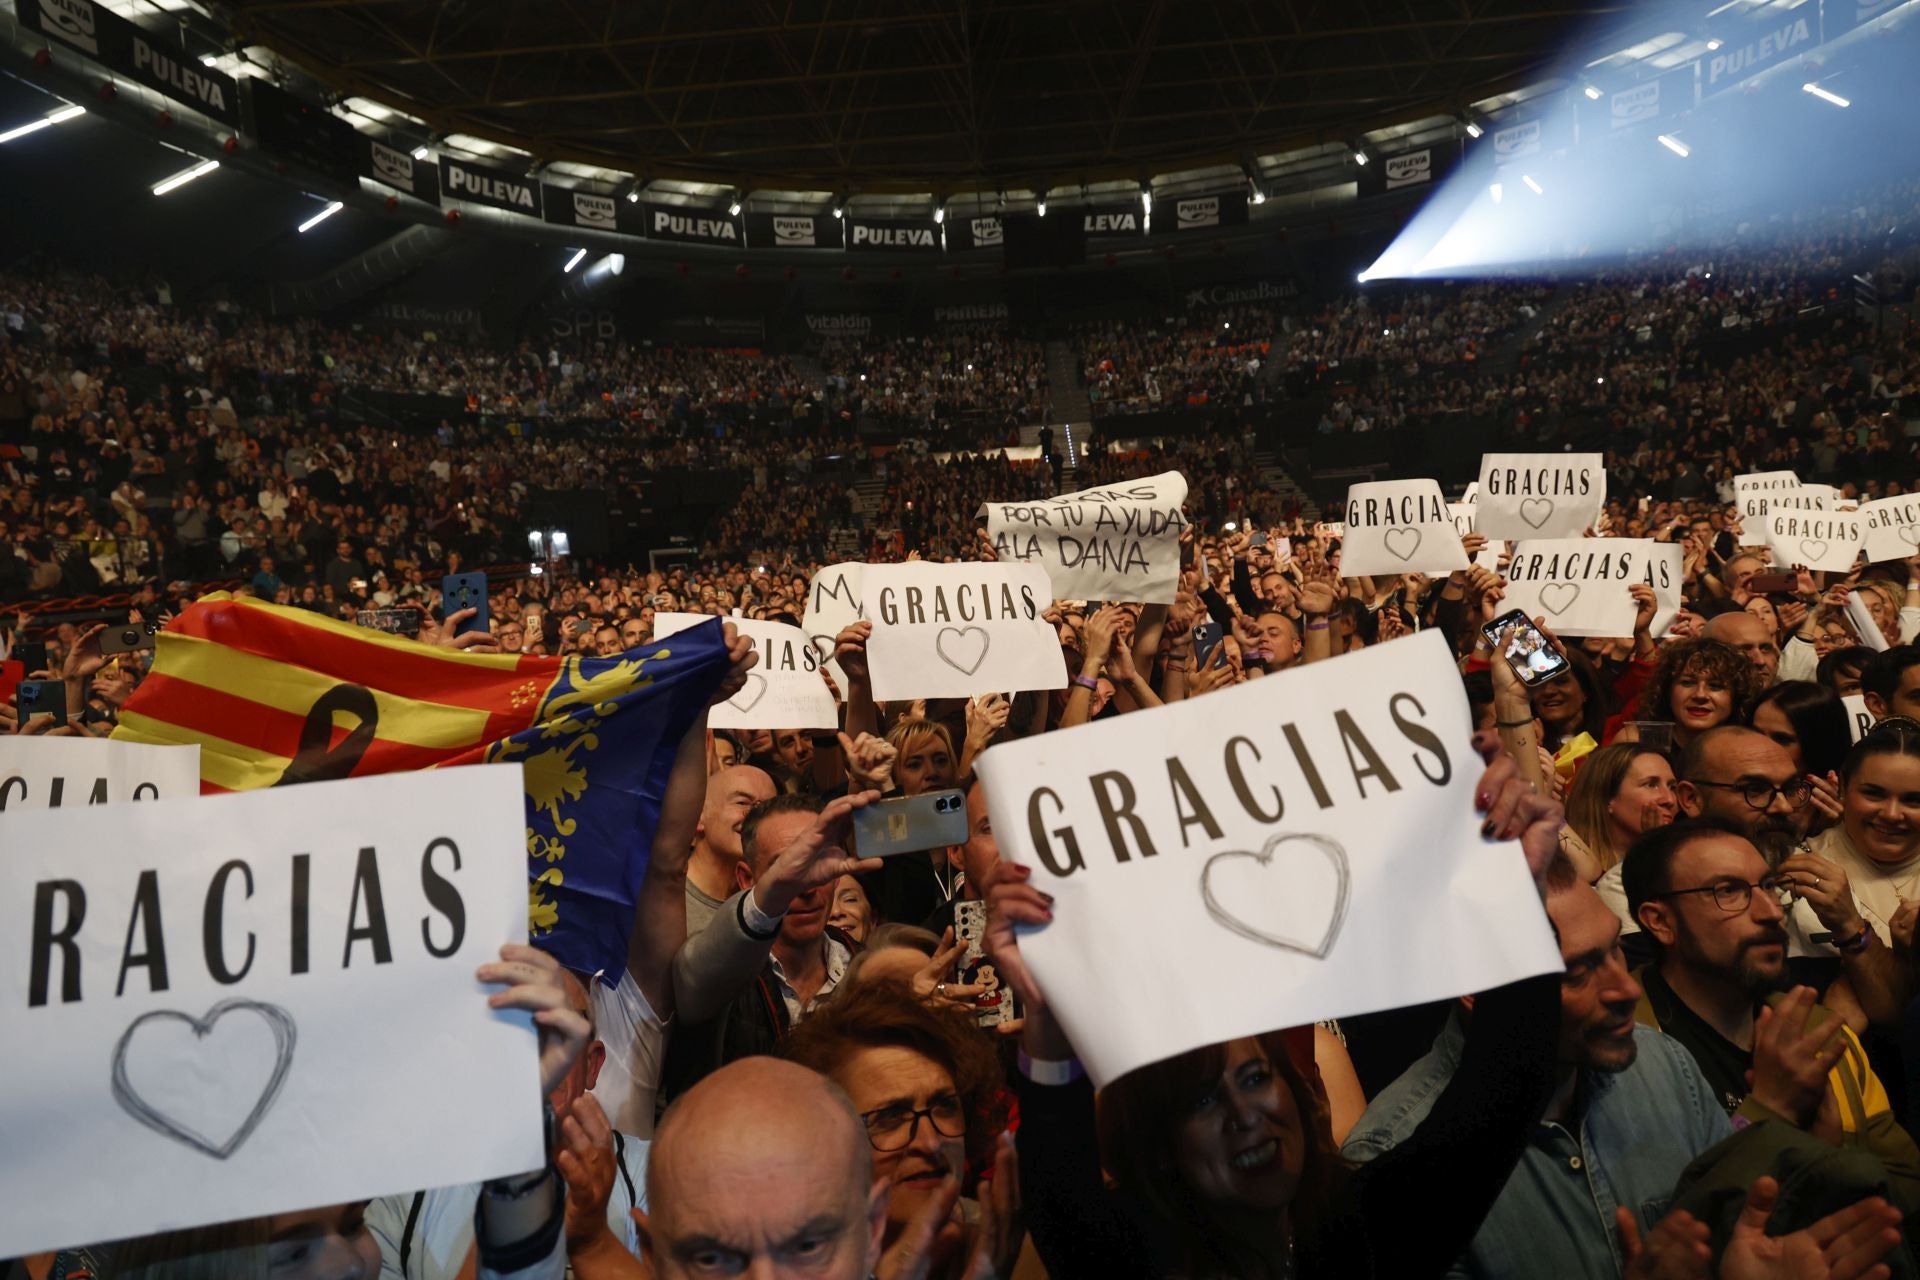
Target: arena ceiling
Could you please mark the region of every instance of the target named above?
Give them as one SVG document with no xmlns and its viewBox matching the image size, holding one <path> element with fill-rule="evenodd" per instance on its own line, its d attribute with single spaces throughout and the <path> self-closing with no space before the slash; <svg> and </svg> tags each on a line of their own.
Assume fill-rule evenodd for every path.
<svg viewBox="0 0 1920 1280">
<path fill-rule="evenodd" d="M 242 44 L 264 46 L 345 95 L 394 108 L 439 133 L 472 136 L 554 160 L 664 179 L 759 189 L 879 192 L 1062 188 L 1331 145 L 1436 116 L 1536 83 L 1564 47 L 1598 20 L 1632 11 L 1625 0 L 893 0 L 234 0 L 214 5 Z"/>
</svg>

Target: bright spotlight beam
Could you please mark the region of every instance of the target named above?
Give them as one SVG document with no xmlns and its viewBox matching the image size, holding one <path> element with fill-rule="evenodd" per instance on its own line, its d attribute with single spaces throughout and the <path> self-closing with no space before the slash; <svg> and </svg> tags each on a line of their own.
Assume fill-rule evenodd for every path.
<svg viewBox="0 0 1920 1280">
<path fill-rule="evenodd" d="M 54 111 L 40 119 L 4 132 L 0 132 L 0 145 L 85 114 L 85 109 L 77 105 L 68 105 Z"/>
<path fill-rule="evenodd" d="M 163 196 L 186 184 L 206 175 L 220 167 L 218 160 L 207 160 L 171 176 L 152 187 L 152 191 L 155 196 Z"/>
<path fill-rule="evenodd" d="M 344 206 L 342 201 L 331 201 L 322 210 L 298 226 L 298 232 L 303 234 L 340 211 Z"/>
<path fill-rule="evenodd" d="M 1658 142 L 1679 157 L 1684 158 L 1688 157 L 1691 153 L 1690 147 L 1672 135 L 1662 134 L 1657 137 Z"/>
<path fill-rule="evenodd" d="M 1811 81 L 1802 85 L 1803 91 L 1840 108 L 1850 107 L 1850 100 L 1823 88 Z"/>
</svg>

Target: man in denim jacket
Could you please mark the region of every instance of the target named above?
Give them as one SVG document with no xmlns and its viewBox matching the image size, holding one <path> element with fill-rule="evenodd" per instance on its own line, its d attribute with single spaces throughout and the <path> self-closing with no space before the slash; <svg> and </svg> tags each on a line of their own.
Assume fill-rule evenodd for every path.
<svg viewBox="0 0 1920 1280">
<path fill-rule="evenodd" d="M 1654 1029 L 1636 1025 L 1635 1010 L 1642 996 L 1618 944 L 1620 924 L 1596 892 L 1561 858 L 1549 872 L 1547 907 L 1567 966 L 1563 983 L 1558 1085 L 1525 1155 L 1452 1275 L 1463 1277 L 1553 1277 L 1557 1280 L 1617 1280 L 1627 1264 L 1616 1230 L 1615 1209 L 1630 1210 L 1644 1238 L 1666 1213 L 1676 1179 L 1689 1160 L 1732 1133 L 1730 1121 L 1685 1048 Z M 1363 1162 L 1383 1153 L 1411 1134 L 1430 1109 L 1457 1065 L 1464 1040 L 1463 1014 L 1458 1011 L 1429 1054 L 1375 1098 L 1352 1131 L 1343 1150 L 1348 1158 Z"/>
</svg>

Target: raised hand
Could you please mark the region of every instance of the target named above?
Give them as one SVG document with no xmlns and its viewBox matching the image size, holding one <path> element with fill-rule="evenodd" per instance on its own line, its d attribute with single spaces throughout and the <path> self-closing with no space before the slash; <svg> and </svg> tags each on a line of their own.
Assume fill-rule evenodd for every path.
<svg viewBox="0 0 1920 1280">
<path fill-rule="evenodd" d="M 866 646 L 872 632 L 872 623 L 864 621 L 850 624 L 839 632 L 835 642 L 835 659 L 850 680 L 864 684 L 868 682 Z"/>
<path fill-rule="evenodd" d="M 749 637 L 739 634 L 733 623 L 723 623 L 723 637 L 728 652 L 729 666 L 727 673 L 709 700 L 709 706 L 716 706 L 738 694 L 745 685 L 748 671 L 758 663 L 758 656 Z"/>
<path fill-rule="evenodd" d="M 914 995 L 923 1002 L 971 1010 L 975 998 L 985 992 L 983 984 L 962 984 L 949 981 L 956 962 L 969 945 L 965 940 L 956 941 L 953 927 L 949 926 L 944 932 L 937 951 L 912 977 L 911 984 Z"/>
<path fill-rule="evenodd" d="M 1848 1043 L 1842 1019 L 1833 1016 L 1816 1028 L 1807 1021 L 1819 995 L 1810 987 L 1797 987 L 1774 1007 L 1762 1007 L 1755 1025 L 1751 1097 L 1803 1129 L 1812 1122 L 1829 1090 L 1829 1073 L 1847 1051 Z"/>
<path fill-rule="evenodd" d="M 479 966 L 475 978 L 484 983 L 502 984 L 506 989 L 490 993 L 487 1003 L 493 1009 L 516 1009 L 530 1012 L 538 1031 L 541 1092 L 546 1095 L 559 1086 L 590 1039 L 593 1031 L 586 1017 L 572 1008 L 560 976 L 560 965 L 550 954 L 526 944 L 506 943 L 500 949 L 500 960 Z"/>
<path fill-rule="evenodd" d="M 1656 1224 L 1643 1241 L 1639 1233 L 1637 1220 L 1630 1209 L 1621 1206 L 1615 1210 L 1616 1231 L 1626 1262 L 1624 1280 L 1709 1280 L 1712 1274 L 1711 1233 L 1708 1226 L 1683 1209 L 1670 1212 Z"/>
<path fill-rule="evenodd" d="M 441 648 L 479 653 L 499 653 L 500 649 L 496 639 L 487 631 L 471 631 L 456 635 L 457 628 L 464 622 L 473 618 L 478 612 L 477 607 L 469 607 L 448 615 L 432 643 Z"/>
<path fill-rule="evenodd" d="M 1721 1259 L 1720 1280 L 1885 1280 L 1892 1272 L 1880 1260 L 1900 1243 L 1901 1212 L 1879 1197 L 1869 1197 L 1824 1218 L 1804 1229 L 1781 1236 L 1768 1236 L 1766 1228 L 1778 1198 L 1779 1186 L 1772 1177 L 1761 1177 L 1750 1186 L 1747 1201 Z"/>
<path fill-rule="evenodd" d="M 882 738 L 863 732 L 853 737 L 842 731 L 838 736 L 850 784 L 864 791 L 886 792 L 893 787 L 892 771 L 899 752 L 895 747 Z"/>
<path fill-rule="evenodd" d="M 879 858 L 857 858 L 845 850 L 852 812 L 880 800 L 880 792 L 870 790 L 841 796 L 830 802 L 807 830 L 780 852 L 765 872 L 756 879 L 753 891 L 758 906 L 770 916 L 782 916 L 802 893 L 831 882 L 842 875 L 876 871 L 883 865 Z"/>
<path fill-rule="evenodd" d="M 566 1186 L 565 1231 L 569 1254 L 577 1254 L 610 1236 L 607 1208 L 618 1169 L 611 1126 L 599 1103 L 591 1093 L 583 1093 L 573 1101 L 560 1125 L 561 1144 L 554 1157 Z"/>
<path fill-rule="evenodd" d="M 1005 694 L 993 693 L 979 698 L 969 698 L 965 704 L 966 733 L 968 741 L 977 750 L 984 750 L 1007 723 L 1010 710 L 1010 702 Z M 1115 646 L 1112 652 L 1114 658 L 1125 652 L 1124 646 Z"/>
<path fill-rule="evenodd" d="M 1475 787 L 1476 809 L 1487 816 L 1481 829 L 1483 837 L 1499 841 L 1519 839 L 1530 873 L 1540 885 L 1546 870 L 1559 848 L 1559 833 L 1564 824 L 1564 811 L 1559 803 L 1537 794 L 1520 775 L 1512 757 L 1497 753 Z"/>
</svg>

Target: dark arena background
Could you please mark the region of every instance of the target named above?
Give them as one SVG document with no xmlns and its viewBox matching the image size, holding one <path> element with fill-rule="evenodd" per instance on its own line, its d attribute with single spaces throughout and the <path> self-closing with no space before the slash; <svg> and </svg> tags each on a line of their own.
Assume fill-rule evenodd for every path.
<svg viewBox="0 0 1920 1280">
<path fill-rule="evenodd" d="M 0 0 L 0 1280 L 626 1280 L 803 1275 L 822 1280 L 1920 1280 L 1920 204 L 1920 0 Z"/>
</svg>

